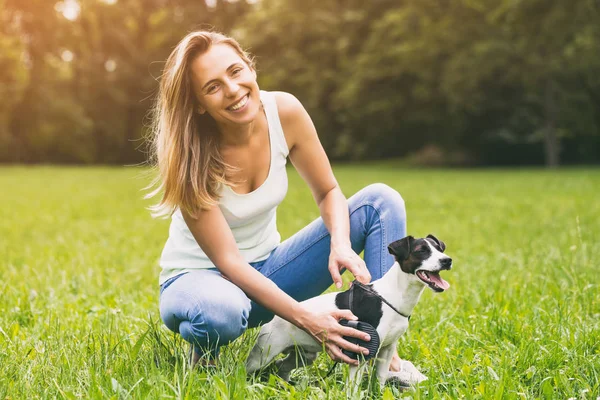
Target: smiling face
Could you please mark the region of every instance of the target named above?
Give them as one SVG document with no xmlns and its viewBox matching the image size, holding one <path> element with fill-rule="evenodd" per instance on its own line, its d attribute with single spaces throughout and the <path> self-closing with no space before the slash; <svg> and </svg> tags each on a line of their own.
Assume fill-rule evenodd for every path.
<svg viewBox="0 0 600 400">
<path fill-rule="evenodd" d="M 194 58 L 190 66 L 193 85 L 194 90 L 199 106 L 197 111 L 202 114 L 207 113 L 213 118 L 219 127 L 226 127 L 238 125 L 246 125 L 254 121 L 260 109 L 260 95 L 255 70 L 248 66 L 232 46 L 225 44 L 216 44 L 209 47 L 207 51 Z"/>
<path fill-rule="evenodd" d="M 394 255 L 399 264 L 402 271 L 408 274 L 415 275 L 421 282 L 437 292 L 441 292 L 449 288 L 449 283 L 444 280 L 438 273 L 442 270 L 447 270 L 451 269 L 452 263 L 452 259 L 443 253 L 445 249 L 445 244 L 429 234 L 427 238 L 414 239 L 411 235 L 394 242 L 388 246 L 390 253 Z"/>
</svg>

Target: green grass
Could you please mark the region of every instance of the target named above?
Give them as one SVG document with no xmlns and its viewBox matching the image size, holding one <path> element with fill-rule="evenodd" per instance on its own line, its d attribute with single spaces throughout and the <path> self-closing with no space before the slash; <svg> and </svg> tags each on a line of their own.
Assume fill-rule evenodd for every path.
<svg viewBox="0 0 600 400">
<path fill-rule="evenodd" d="M 409 397 L 414 399 L 445 398 L 577 398 L 596 399 L 600 394 L 600 299 L 598 279 L 600 270 L 600 170 L 578 169 L 560 171 L 526 170 L 414 170 L 373 165 L 335 167 L 336 175 L 347 197 L 371 182 L 382 181 L 397 189 L 407 201 L 409 233 L 418 237 L 432 232 L 445 241 L 455 267 L 444 276 L 453 286 L 439 296 L 427 290 L 416 308 L 409 331 L 399 341 L 400 356 L 412 360 L 430 379 L 416 391 L 401 392 L 390 386 L 381 394 L 377 386 L 365 380 L 363 398 Z M 43 398 L 181 398 L 336 399 L 343 396 L 345 367 L 338 367 L 330 377 L 323 378 L 332 363 L 323 355 L 313 367 L 295 374 L 296 386 L 290 386 L 273 377 L 263 380 L 246 378 L 243 363 L 257 333 L 254 329 L 223 350 L 219 366 L 215 371 L 189 370 L 185 362 L 186 345 L 161 325 L 158 313 L 157 261 L 168 232 L 168 221 L 150 219 L 141 189 L 149 180 L 136 168 L 108 168 L 2 167 L 0 173 L 0 399 Z M 286 238 L 319 215 L 308 191 L 296 174 L 290 170 L 290 190 L 279 212 L 279 229 Z"/>
</svg>

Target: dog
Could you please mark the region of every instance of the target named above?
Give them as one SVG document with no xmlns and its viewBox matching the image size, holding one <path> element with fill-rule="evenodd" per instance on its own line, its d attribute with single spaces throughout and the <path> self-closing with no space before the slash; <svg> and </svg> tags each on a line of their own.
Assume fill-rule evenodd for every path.
<svg viewBox="0 0 600 400">
<path fill-rule="evenodd" d="M 450 270 L 452 266 L 452 259 L 444 253 L 446 247 L 444 243 L 431 234 L 424 238 L 405 237 L 390 244 L 387 249 L 395 258 L 394 264 L 384 276 L 368 285 L 355 284 L 348 291 L 327 293 L 302 302 L 307 308 L 317 311 L 324 311 L 340 309 L 350 309 L 359 321 L 368 323 L 375 328 L 380 339 L 380 344 L 375 363 L 377 377 L 382 388 L 387 380 L 396 378 L 389 368 L 399 339 L 408 328 L 409 318 L 425 287 L 429 287 L 436 292 L 442 292 L 451 286 L 438 274 L 443 270 Z M 251 374 L 269 364 L 278 354 L 285 353 L 287 357 L 276 362 L 278 375 L 288 382 L 291 371 L 296 368 L 298 360 L 302 358 L 305 366 L 309 366 L 323 349 L 322 345 L 301 329 L 279 317 L 275 316 L 273 320 L 263 326 L 246 362 L 247 373 Z M 363 367 L 350 365 L 349 380 L 355 385 L 361 382 Z"/>
</svg>

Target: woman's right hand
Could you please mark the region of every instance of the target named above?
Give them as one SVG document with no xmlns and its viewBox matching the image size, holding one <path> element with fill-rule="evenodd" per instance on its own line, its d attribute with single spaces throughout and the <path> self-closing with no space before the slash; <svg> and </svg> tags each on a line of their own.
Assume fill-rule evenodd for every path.
<svg viewBox="0 0 600 400">
<path fill-rule="evenodd" d="M 316 340 L 324 345 L 326 351 L 332 360 L 337 361 L 341 361 L 353 365 L 358 365 L 358 361 L 351 358 L 342 353 L 342 349 L 357 353 L 368 354 L 368 350 L 356 344 L 351 343 L 344 339 L 343 336 L 353 337 L 368 341 L 370 340 L 370 336 L 364 332 L 348 327 L 343 326 L 339 324 L 339 319 L 357 320 L 350 310 L 335 310 L 327 312 L 314 313 L 302 323 L 302 328 Z"/>
</svg>

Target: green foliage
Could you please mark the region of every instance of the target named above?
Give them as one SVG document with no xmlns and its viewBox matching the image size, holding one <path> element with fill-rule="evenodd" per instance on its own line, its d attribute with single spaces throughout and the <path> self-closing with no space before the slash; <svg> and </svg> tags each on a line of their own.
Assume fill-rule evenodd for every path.
<svg viewBox="0 0 600 400">
<path fill-rule="evenodd" d="M 598 284 L 600 193 L 600 170 L 584 169 L 556 171 L 528 170 L 446 171 L 401 169 L 391 164 L 335 167 L 336 176 L 347 197 L 372 182 L 385 182 L 401 192 L 407 204 L 409 233 L 420 237 L 431 232 L 444 240 L 456 265 L 445 276 L 452 286 L 443 295 L 425 291 L 411 320 L 410 329 L 397 345 L 401 356 L 414 362 L 430 379 L 417 391 L 402 392 L 390 385 L 381 394 L 377 386 L 365 378 L 361 398 L 468 399 L 576 398 L 595 399 L 600 395 L 600 336 Z M 346 369 L 339 365 L 331 376 L 325 377 L 332 363 L 322 355 L 310 369 L 294 373 L 295 385 L 289 385 L 272 376 L 261 379 L 245 376 L 243 363 L 256 338 L 257 330 L 250 331 L 224 349 L 217 369 L 190 371 L 186 364 L 187 345 L 161 325 L 158 309 L 157 262 L 168 231 L 168 221 L 151 219 L 141 190 L 148 182 L 147 170 L 104 168 L 0 168 L 1 201 L 0 216 L 0 293 L 0 398 L 103 398 L 304 399 L 343 398 Z M 278 225 L 283 237 L 289 237 L 319 215 L 309 190 L 296 173 L 290 170 L 289 193 L 279 210 Z"/>
<path fill-rule="evenodd" d="M 309 111 L 329 156 L 334 159 L 404 158 L 424 148 L 434 148 L 446 155 L 444 162 L 484 164 L 598 163 L 600 157 L 600 8 L 595 0 L 566 1 L 528 0 L 442 0 L 370 1 L 349 0 L 189 1 L 137 0 L 123 1 L 71 0 L 80 7 L 78 15 L 67 20 L 60 11 L 67 2 L 0 0 L 0 162 L 108 163 L 119 164 L 145 161 L 143 137 L 147 130 L 147 118 L 164 60 L 177 42 L 192 28 L 213 28 L 235 36 L 258 57 L 259 81 L 263 89 L 288 91 L 297 96 Z"/>
<path fill-rule="evenodd" d="M 14 33 L 15 28 L 10 19 L 7 13 L 0 13 L 0 74 L 3 78 L 0 87 L 0 96 L 3 100 L 0 104 L 0 134 L 6 134 L 8 129 L 7 125 L 9 121 L 9 111 L 14 104 L 21 96 L 28 77 L 28 71 L 23 68 L 19 68 L 20 61 L 23 51 L 23 44 Z M 0 8 L 4 8 L 5 0 L 0 1 Z"/>
<path fill-rule="evenodd" d="M 0 159 L 5 160 L 10 159 L 11 150 L 14 146 L 10 128 L 11 112 L 12 108 L 19 100 L 23 93 L 24 88 L 28 79 L 28 70 L 19 67 L 19 62 L 23 49 L 23 45 L 15 36 L 6 33 L 10 25 L 6 19 L 1 19 L 3 15 L 0 15 L 0 58 L 0 74 L 3 78 L 0 87 L 0 98 L 3 99 L 0 103 Z M 0 1 L 0 9 L 4 3 Z"/>
<path fill-rule="evenodd" d="M 281 0 L 261 3 L 242 23 L 243 36 L 259 56 L 263 85 L 269 88 L 292 91 L 303 101 L 315 121 L 326 149 L 332 157 L 354 159 L 404 156 L 427 144 L 433 144 L 447 150 L 458 149 L 468 154 L 471 163 L 516 163 L 529 161 L 514 151 L 516 146 L 531 146 L 526 154 L 530 163 L 543 161 L 532 150 L 544 144 L 549 163 L 559 162 L 561 140 L 566 143 L 563 153 L 568 162 L 597 159 L 597 152 L 583 150 L 600 146 L 600 126 L 597 122 L 598 65 L 600 16 L 597 5 L 588 0 L 575 4 L 531 0 L 518 2 L 435 0 L 356 2 L 323 1 L 313 4 Z"/>
<path fill-rule="evenodd" d="M 148 122 L 145 118 L 151 105 L 157 78 L 162 74 L 162 65 L 175 43 L 194 27 L 216 25 L 223 31 L 228 31 L 238 15 L 248 7 L 246 3 L 233 4 L 220 0 L 210 9 L 205 2 L 176 1 L 146 0 L 122 1 L 114 3 L 92 0 L 72 0 L 80 7 L 77 15 L 69 21 L 60 11 L 66 2 L 1 0 L 0 21 L 4 22 L 0 28 L 0 96 L 0 161 L 19 162 L 98 163 L 132 163 L 146 160 L 142 138 Z"/>
</svg>

